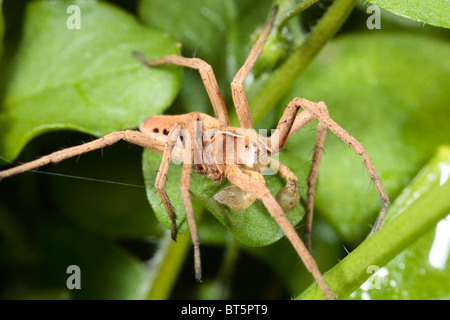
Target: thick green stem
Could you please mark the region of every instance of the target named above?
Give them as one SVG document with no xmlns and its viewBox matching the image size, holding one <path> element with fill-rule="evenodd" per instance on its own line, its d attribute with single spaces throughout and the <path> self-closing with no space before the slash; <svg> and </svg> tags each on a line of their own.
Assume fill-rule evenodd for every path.
<svg viewBox="0 0 450 320">
<path fill-rule="evenodd" d="M 250 97 L 250 109 L 256 124 L 283 96 L 289 89 L 291 85 L 300 74 L 309 64 L 327 42 L 338 31 L 356 4 L 357 0 L 336 0 L 330 7 L 310 33 L 303 44 L 292 53 L 290 57 L 267 79 L 262 88 L 254 97 Z"/>
<path fill-rule="evenodd" d="M 237 260 L 239 253 L 239 242 L 233 237 L 229 237 L 226 247 L 225 253 L 219 270 L 216 279 L 214 280 L 212 294 L 211 296 L 217 299 L 227 299 L 229 295 L 229 292 L 231 284 L 231 279 Z"/>
<path fill-rule="evenodd" d="M 160 245 L 150 265 L 151 278 L 147 295 L 147 300 L 163 300 L 169 298 L 185 260 L 191 248 L 191 235 L 186 235 L 178 234 L 176 243 L 173 241 L 168 230 L 165 236 L 160 242 Z M 203 215 L 203 210 L 198 210 L 196 213 L 196 219 L 197 223 L 200 222 Z M 195 268 L 193 264 L 191 268 Z M 194 282 L 194 277 L 191 278 Z"/>
<path fill-rule="evenodd" d="M 168 232 L 166 237 L 161 240 L 160 246 L 158 249 L 151 267 L 153 273 L 149 291 L 147 295 L 147 300 L 161 300 L 168 299 L 178 277 L 179 273 L 191 246 L 191 239 L 189 235 L 177 235 L 177 242 L 174 242 Z"/>
</svg>

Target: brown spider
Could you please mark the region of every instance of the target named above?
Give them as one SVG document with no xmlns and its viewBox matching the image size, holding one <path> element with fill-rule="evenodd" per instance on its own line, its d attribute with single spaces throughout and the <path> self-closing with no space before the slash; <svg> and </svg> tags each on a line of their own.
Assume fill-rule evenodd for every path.
<svg viewBox="0 0 450 320">
<path fill-rule="evenodd" d="M 114 132 L 91 142 L 62 150 L 10 169 L 0 172 L 0 180 L 50 163 L 54 163 L 98 149 L 106 147 L 123 140 L 163 154 L 162 159 L 155 182 L 155 187 L 171 220 L 171 234 L 175 241 L 177 233 L 176 218 L 164 188 L 171 159 L 177 159 L 183 162 L 180 186 L 194 249 L 195 273 L 197 280 L 201 279 L 199 242 L 189 190 L 192 170 L 213 180 L 228 179 L 233 185 L 214 195 L 216 200 L 236 210 L 245 209 L 257 199 L 262 202 L 283 231 L 327 298 L 335 299 L 323 278 L 314 259 L 283 212 L 293 210 L 298 205 L 300 198 L 297 186 L 297 177 L 284 165 L 269 157 L 278 152 L 284 147 L 286 140 L 313 119 L 317 119 L 318 126 L 311 170 L 308 179 L 305 232 L 309 248 L 314 198 L 314 189 L 326 133 L 329 129 L 361 156 L 382 201 L 382 207 L 373 231 L 379 229 L 389 201 L 367 153 L 361 144 L 329 117 L 326 105 L 322 102 L 315 103 L 301 98 L 295 98 L 289 103 L 277 125 L 275 133 L 268 138 L 262 137 L 254 130 L 243 83 L 260 54 L 273 25 L 277 10 L 275 7 L 267 24 L 251 50 L 244 64 L 235 76 L 231 84 L 233 99 L 241 128 L 230 127 L 226 107 L 211 66 L 202 60 L 171 55 L 154 60 L 147 61 L 138 53 L 133 54 L 148 67 L 170 64 L 198 69 L 215 112 L 215 117 L 197 112 L 174 116 L 160 115 L 147 118 L 140 126 L 140 131 L 130 130 Z M 261 172 L 268 167 L 274 168 L 286 181 L 286 186 L 274 197 L 266 186 Z M 305 109 L 298 114 L 300 108 Z"/>
</svg>

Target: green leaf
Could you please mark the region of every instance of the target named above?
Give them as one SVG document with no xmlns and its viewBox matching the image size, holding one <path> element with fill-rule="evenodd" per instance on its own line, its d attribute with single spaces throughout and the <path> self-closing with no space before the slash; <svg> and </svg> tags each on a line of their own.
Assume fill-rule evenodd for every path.
<svg viewBox="0 0 450 320">
<path fill-rule="evenodd" d="M 393 274 L 391 280 L 376 283 L 374 279 L 363 285 L 363 289 L 356 292 L 352 297 L 375 298 L 444 298 L 449 296 L 448 286 L 442 286 L 441 281 L 448 283 L 449 275 L 448 266 L 448 228 L 441 230 L 437 226 L 435 238 L 440 237 L 440 241 L 444 240 L 444 246 L 440 248 L 438 253 L 439 257 L 438 265 L 428 257 L 428 261 L 424 263 L 423 250 L 423 241 L 429 245 L 428 235 L 409 248 L 422 235 L 436 226 L 438 221 L 448 216 L 450 209 L 450 174 L 450 146 L 443 146 L 419 173 L 409 186 L 405 188 L 387 214 L 387 218 L 381 229 L 366 240 L 333 268 L 326 273 L 325 280 L 333 292 L 341 299 L 345 298 L 362 284 L 374 271 L 378 270 L 403 250 L 408 247 L 380 273 L 383 277 Z M 320 297 L 315 283 L 298 297 L 304 299 L 311 299 Z M 420 293 L 420 288 L 427 288 L 426 293 Z M 419 265 L 416 264 L 418 255 L 421 255 Z M 443 223 L 448 226 L 448 218 L 446 218 Z M 370 292 L 367 292 L 368 285 L 372 285 Z M 419 279 L 422 283 L 418 285 L 415 281 Z M 447 270 L 432 270 L 437 269 L 447 268 Z M 410 275 L 411 279 L 405 280 Z"/>
<path fill-rule="evenodd" d="M 284 236 L 282 231 L 261 202 L 255 201 L 248 209 L 242 210 L 233 210 L 228 207 L 217 202 L 213 197 L 218 192 L 230 184 L 226 182 L 215 182 L 206 177 L 192 172 L 191 189 L 192 199 L 208 209 L 223 225 L 229 229 L 232 233 L 240 242 L 249 246 L 266 246 L 278 240 Z M 169 229 L 171 224 L 164 207 L 153 185 L 155 180 L 157 169 L 161 160 L 161 156 L 153 152 L 145 150 L 143 160 L 143 167 L 147 190 L 147 196 L 159 221 Z M 184 207 L 179 188 L 181 175 L 181 166 L 170 166 L 168 176 L 168 180 L 166 184 L 166 191 L 177 216 L 177 225 L 180 233 L 184 234 L 188 232 L 187 222 L 185 218 L 185 214 Z M 275 175 L 266 177 L 266 183 L 273 195 L 284 186 L 282 179 Z M 291 223 L 295 225 L 300 221 L 304 213 L 302 206 L 298 206 L 297 208 L 286 214 Z"/>
<path fill-rule="evenodd" d="M 133 17 L 107 3 L 86 1 L 82 2 L 72 1 L 30 2 L 25 13 L 22 40 L 13 61 L 8 61 L 10 77 L 0 113 L 0 126 L 2 130 L 0 138 L 0 154 L 10 159 L 14 159 L 26 143 L 36 135 L 45 131 L 59 129 L 73 129 L 99 136 L 114 131 L 136 127 L 146 116 L 162 113 L 172 102 L 178 90 L 181 69 L 147 69 L 131 55 L 133 50 L 139 51 L 148 58 L 159 57 L 163 55 L 177 53 L 175 40 L 157 31 L 147 29 L 137 23 Z M 77 21 L 79 18 L 79 29 L 69 29 L 70 22 Z M 80 8 L 78 17 L 76 11 L 67 12 L 70 5 Z"/>
<path fill-rule="evenodd" d="M 426 1 L 420 0 L 370 0 L 370 2 L 397 15 L 411 19 L 419 22 L 423 22 L 432 25 L 441 27 L 450 28 L 450 21 L 449 0 L 430 0 Z"/>
<path fill-rule="evenodd" d="M 394 199 L 407 184 L 438 145 L 448 142 L 450 131 L 447 120 L 450 116 L 447 102 L 450 98 L 446 85 L 450 80 L 450 63 L 446 57 L 450 48 L 448 43 L 424 37 L 401 34 L 372 34 L 371 36 L 355 35 L 340 38 L 328 46 L 292 87 L 283 106 L 293 97 L 300 96 L 313 101 L 325 101 L 333 119 L 362 143 L 370 157 L 390 198 Z M 359 157 L 330 132 L 325 145 L 325 151 L 320 168 L 315 207 L 349 244 L 356 245 L 368 234 L 381 206 L 381 202 Z M 293 157 L 301 160 L 310 154 L 315 137 L 315 131 L 303 129 L 289 140 L 287 146 L 297 149 Z M 421 41 L 422 45 L 418 47 L 416 41 Z"/>
</svg>

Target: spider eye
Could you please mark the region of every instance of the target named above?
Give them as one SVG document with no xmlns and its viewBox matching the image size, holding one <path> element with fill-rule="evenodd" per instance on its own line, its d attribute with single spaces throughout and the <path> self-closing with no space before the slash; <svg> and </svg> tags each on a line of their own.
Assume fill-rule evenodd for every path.
<svg viewBox="0 0 450 320">
<path fill-rule="evenodd" d="M 166 129 L 164 129 L 163 132 L 164 135 L 168 135 L 169 131 Z"/>
<path fill-rule="evenodd" d="M 159 131 L 159 129 L 158 128 L 154 128 L 153 131 L 154 133 L 158 133 Z"/>
<path fill-rule="evenodd" d="M 247 145 L 245 145 L 245 147 L 247 150 L 249 146 Z"/>
</svg>

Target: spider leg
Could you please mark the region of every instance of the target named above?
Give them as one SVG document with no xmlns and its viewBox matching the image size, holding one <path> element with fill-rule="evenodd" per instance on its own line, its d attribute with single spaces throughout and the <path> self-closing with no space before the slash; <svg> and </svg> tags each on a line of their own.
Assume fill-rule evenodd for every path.
<svg viewBox="0 0 450 320">
<path fill-rule="evenodd" d="M 177 122 L 171 129 L 167 137 L 162 158 L 155 181 L 154 185 L 161 200 L 171 221 L 171 236 L 174 241 L 176 241 L 177 233 L 176 216 L 171 205 L 170 201 L 164 188 L 166 181 L 169 168 L 172 157 L 172 151 L 177 141 L 180 136 L 180 129 L 185 127 L 184 123 Z"/>
<path fill-rule="evenodd" d="M 172 152 L 180 136 L 182 136 L 184 144 L 183 156 L 183 162 L 180 186 L 181 193 L 186 213 L 186 217 L 189 227 L 194 250 L 194 260 L 195 276 L 197 280 L 201 281 L 201 269 L 199 240 L 189 189 L 190 189 L 192 165 L 201 156 L 203 127 L 199 113 L 194 112 L 189 114 L 185 122 L 178 121 L 171 129 L 167 138 L 160 166 L 155 182 L 155 187 L 169 216 L 171 223 L 171 235 L 173 240 L 176 240 L 177 230 L 176 221 L 176 217 L 164 188 L 168 171 L 172 157 Z"/>
<path fill-rule="evenodd" d="M 310 171 L 307 180 L 307 201 L 306 205 L 305 226 L 305 233 L 306 245 L 311 252 L 312 247 L 311 242 L 311 238 L 313 218 L 314 208 L 315 187 L 317 180 L 319 169 L 320 164 L 327 132 L 327 127 L 323 122 L 319 121 L 316 134 L 316 140 L 314 148 L 312 162 Z M 327 116 L 329 112 L 324 108 L 324 112 Z"/>
<path fill-rule="evenodd" d="M 220 129 L 228 127 L 229 123 L 227 111 L 225 104 L 212 68 L 209 64 L 202 60 L 197 58 L 190 58 L 174 55 L 169 55 L 153 60 L 146 60 L 141 54 L 134 52 L 135 57 L 145 65 L 151 67 L 167 64 L 177 65 L 198 70 L 213 107 L 216 117 L 220 124 Z"/>
<path fill-rule="evenodd" d="M 241 127 L 245 129 L 249 129 L 253 127 L 248 103 L 245 92 L 243 83 L 249 74 L 252 68 L 262 51 L 265 42 L 273 26 L 276 14 L 278 10 L 278 5 L 273 10 L 269 21 L 263 30 L 261 34 L 252 48 L 244 64 L 236 74 L 231 84 L 232 96 L 235 107 Z"/>
<path fill-rule="evenodd" d="M 93 141 L 58 151 L 18 166 L 0 172 L 0 181 L 4 178 L 16 175 L 52 163 L 57 163 L 66 159 L 77 156 L 99 149 L 110 146 L 118 141 L 123 140 L 157 152 L 162 153 L 164 146 L 161 142 L 150 137 L 141 132 L 132 130 L 127 130 L 125 131 L 119 131 L 111 133 Z"/>
<path fill-rule="evenodd" d="M 322 276 L 314 259 L 306 247 L 285 215 L 283 209 L 272 195 L 264 183 L 260 182 L 245 174 L 235 165 L 227 165 L 226 175 L 228 180 L 240 188 L 252 194 L 260 200 L 261 200 L 271 215 L 275 220 L 283 231 L 291 243 L 308 270 L 312 275 L 327 299 L 335 299 Z"/>
<path fill-rule="evenodd" d="M 306 112 L 314 118 L 318 120 L 319 124 L 317 134 L 315 149 L 314 148 L 313 164 L 308 179 L 308 184 L 307 215 L 309 215 L 309 227 L 307 219 L 307 226 L 310 232 L 312 221 L 312 216 L 314 196 L 314 186 L 317 178 L 317 174 L 321 156 L 326 133 L 328 129 L 355 151 L 355 153 L 361 156 L 363 163 L 367 170 L 373 182 L 382 202 L 381 208 L 372 232 L 377 231 L 380 227 L 389 204 L 389 200 L 367 152 L 360 142 L 351 135 L 330 118 L 326 105 L 322 102 L 314 103 L 305 99 L 295 98 L 291 102 L 300 106 L 305 110 L 300 115 Z M 293 127 L 288 136 L 293 134 L 302 127 Z"/>
<path fill-rule="evenodd" d="M 202 127 L 200 115 L 194 112 L 189 122 L 194 124 L 189 127 L 190 139 L 186 139 L 186 145 L 184 151 L 184 156 L 180 186 L 182 197 L 186 212 L 186 216 L 190 231 L 194 252 L 194 260 L 195 278 L 199 281 L 201 281 L 201 268 L 200 245 L 191 198 L 189 188 L 190 190 L 192 166 L 194 159 L 199 159 L 197 153 L 202 153 Z"/>
<path fill-rule="evenodd" d="M 285 143 L 289 136 L 300 129 L 306 124 L 314 118 L 308 111 L 304 111 L 297 115 L 297 113 L 301 106 L 294 102 L 296 101 L 291 101 L 287 106 L 283 114 L 278 123 L 274 134 L 272 134 L 269 140 L 269 145 L 272 155 L 280 151 L 284 147 Z"/>
<path fill-rule="evenodd" d="M 297 115 L 300 105 L 297 100 L 292 100 L 287 106 L 283 114 L 278 123 L 275 134 L 272 134 L 269 140 L 271 152 L 274 153 L 279 152 L 284 146 L 287 138 L 299 130 L 314 118 L 312 114 L 306 110 Z M 314 194 L 322 152 L 327 130 L 327 128 L 323 123 L 319 122 L 317 132 L 311 169 L 308 178 L 308 186 L 305 221 L 306 219 L 305 233 L 306 245 L 311 252 L 311 236 L 314 201 Z M 281 167 L 278 171 L 280 175 L 286 178 L 287 182 L 286 187 L 277 194 L 277 201 L 282 204 L 283 209 L 286 211 L 292 210 L 288 204 L 297 205 L 298 201 L 295 197 L 298 193 L 289 192 L 288 184 L 294 185 L 293 179 L 288 177 L 295 177 L 285 165 L 286 169 Z M 295 186 L 297 186 L 296 181 L 295 179 Z"/>
</svg>

